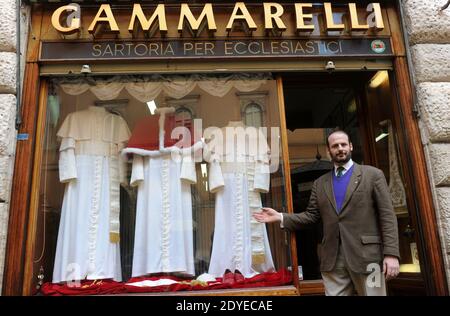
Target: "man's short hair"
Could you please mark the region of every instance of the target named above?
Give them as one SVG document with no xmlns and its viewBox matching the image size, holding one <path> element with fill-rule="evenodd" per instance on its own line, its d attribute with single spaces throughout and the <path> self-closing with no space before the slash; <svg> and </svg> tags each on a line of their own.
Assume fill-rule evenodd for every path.
<svg viewBox="0 0 450 316">
<path fill-rule="evenodd" d="M 351 143 L 351 139 L 348 133 L 343 130 L 337 128 L 337 129 L 332 130 L 327 136 L 326 138 L 326 142 L 328 149 L 329 147 L 329 140 L 328 140 L 331 135 L 337 133 L 345 134 L 348 138 L 350 144 Z"/>
</svg>

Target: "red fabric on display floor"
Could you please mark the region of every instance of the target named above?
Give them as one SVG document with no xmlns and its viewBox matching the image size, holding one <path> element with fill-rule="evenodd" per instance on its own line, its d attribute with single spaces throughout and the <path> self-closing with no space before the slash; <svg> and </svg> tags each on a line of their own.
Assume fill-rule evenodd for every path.
<svg viewBox="0 0 450 316">
<path fill-rule="evenodd" d="M 221 289 L 269 287 L 278 286 L 290 284 L 292 280 L 292 272 L 286 269 L 275 272 L 262 273 L 250 278 L 244 279 L 241 274 L 236 275 L 230 272 L 226 275 L 226 281 L 221 278 L 217 278 L 215 282 L 203 282 L 183 279 L 172 276 L 146 277 L 133 278 L 125 282 L 117 282 L 110 280 L 87 280 L 81 281 L 79 285 L 44 283 L 41 288 L 41 294 L 49 296 L 74 295 L 108 295 L 112 294 L 162 292 L 189 291 L 214 290 Z M 148 286 L 143 287 L 130 285 L 132 283 L 144 281 L 155 281 L 161 279 L 167 279 L 179 282 L 170 285 Z"/>
</svg>

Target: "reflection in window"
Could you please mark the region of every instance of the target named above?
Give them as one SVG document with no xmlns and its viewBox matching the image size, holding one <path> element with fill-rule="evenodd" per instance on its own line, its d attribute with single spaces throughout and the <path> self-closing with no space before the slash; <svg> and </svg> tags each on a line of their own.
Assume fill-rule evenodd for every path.
<svg viewBox="0 0 450 316">
<path fill-rule="evenodd" d="M 245 115 L 245 123 L 247 126 L 260 127 L 262 126 L 262 110 L 260 106 L 258 104 L 254 103 L 250 103 L 250 104 L 246 106 L 244 111 Z"/>
<path fill-rule="evenodd" d="M 373 75 L 367 86 L 368 114 L 367 116 L 369 125 L 372 125 L 373 132 L 371 136 L 376 156 L 376 166 L 384 172 L 388 183 L 394 209 L 397 217 L 399 236 L 400 260 L 400 272 L 417 273 L 421 273 L 418 253 L 417 242 L 418 237 L 415 233 L 415 227 L 414 218 L 409 215 L 410 207 L 407 202 L 407 192 L 404 178 L 402 162 L 400 158 L 399 149 L 397 139 L 397 132 L 394 119 L 394 114 L 390 105 L 393 101 L 388 71 L 379 71 Z"/>
<path fill-rule="evenodd" d="M 66 294 L 66 282 L 79 281 L 88 288 L 94 280 L 108 279 L 112 282 L 129 282 L 132 277 L 144 278 L 148 282 L 136 286 L 147 286 L 149 291 L 170 291 L 183 281 L 187 289 L 226 276 L 227 288 L 244 279 L 249 286 L 269 280 L 271 286 L 291 284 L 289 250 L 286 235 L 277 225 L 262 225 L 255 223 L 251 214 L 262 206 L 285 209 L 284 173 L 278 164 L 282 159 L 267 149 L 263 152 L 273 154 L 258 160 L 247 151 L 241 155 L 249 158 L 243 167 L 256 169 L 261 175 L 250 180 L 245 178 L 249 171 L 242 172 L 242 165 L 220 165 L 228 155 L 225 151 L 211 159 L 213 151 L 200 142 L 189 144 L 200 159 L 193 162 L 190 151 L 177 151 L 171 133 L 177 125 L 192 128 L 194 118 L 201 120 L 203 133 L 209 127 L 226 127 L 244 123 L 255 126 L 264 126 L 262 114 L 265 103 L 253 97 L 276 96 L 276 83 L 270 77 L 255 75 L 243 82 L 238 75 L 193 77 L 186 75 L 186 89 L 168 76 L 162 81 L 149 77 L 142 81 L 125 78 L 99 79 L 87 90 L 82 90 L 83 81 L 60 78 L 52 80 L 41 170 L 43 174 L 40 188 L 39 215 L 36 236 L 37 259 L 33 268 L 33 283 L 41 276 L 43 282 L 58 283 L 58 294 Z M 267 117 L 267 125 L 279 127 L 278 103 L 273 102 L 266 109 L 274 114 Z M 151 115 L 148 110 L 147 100 L 161 100 L 157 110 Z M 239 147 L 236 142 L 227 151 L 247 150 L 250 146 Z M 262 189 L 256 193 L 247 189 L 248 181 L 253 181 L 251 185 Z M 246 96 L 245 104 L 235 97 L 238 93 Z M 263 137 L 272 146 L 271 138 L 279 139 L 271 134 Z M 170 159 L 169 148 L 175 153 L 175 159 Z M 254 91 L 247 93 L 249 80 Z M 277 165 L 269 171 L 269 161 Z M 251 140 L 259 144 L 264 144 L 259 138 Z M 115 82 L 114 89 L 110 88 L 110 81 Z M 160 283 L 156 290 L 151 284 Z"/>
<path fill-rule="evenodd" d="M 192 121 L 193 117 L 193 114 L 191 110 L 187 108 L 182 106 L 177 109 L 176 108 L 175 117 L 176 126 L 183 126 L 189 128 L 191 128 Z"/>
</svg>

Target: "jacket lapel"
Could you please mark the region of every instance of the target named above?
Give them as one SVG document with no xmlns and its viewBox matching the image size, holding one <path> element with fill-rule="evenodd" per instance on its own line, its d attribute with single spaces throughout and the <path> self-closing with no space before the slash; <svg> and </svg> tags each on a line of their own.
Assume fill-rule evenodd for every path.
<svg viewBox="0 0 450 316">
<path fill-rule="evenodd" d="M 354 163 L 353 172 L 349 182 L 344 201 L 341 208 L 340 215 L 344 211 L 354 192 L 359 185 L 361 181 L 361 167 L 358 163 Z"/>
<path fill-rule="evenodd" d="M 334 169 L 326 175 L 324 182 L 324 189 L 327 196 L 335 211 L 336 211 L 336 204 L 333 190 L 332 179 L 332 173 Z"/>
</svg>

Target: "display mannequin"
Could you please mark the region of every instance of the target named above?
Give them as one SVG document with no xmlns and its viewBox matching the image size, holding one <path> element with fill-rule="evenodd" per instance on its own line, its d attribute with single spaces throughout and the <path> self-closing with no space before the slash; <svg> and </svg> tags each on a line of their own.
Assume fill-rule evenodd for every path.
<svg viewBox="0 0 450 316">
<path fill-rule="evenodd" d="M 245 277 L 251 277 L 260 272 L 266 272 L 274 269 L 267 233 L 264 224 L 258 223 L 252 216 L 252 212 L 258 212 L 262 206 L 260 193 L 268 193 L 270 180 L 269 167 L 270 152 L 265 137 L 260 130 L 252 127 L 246 127 L 242 121 L 231 121 L 221 129 L 221 133 L 215 135 L 213 141 L 209 142 L 205 149 L 205 158 L 209 163 L 209 187 L 211 192 L 215 194 L 215 226 L 211 259 L 208 273 L 217 277 L 221 276 L 228 270 L 241 273 Z"/>
<path fill-rule="evenodd" d="M 123 152 L 124 155 L 133 155 L 133 164 L 131 180 L 131 185 L 138 187 L 135 237 L 132 274 L 133 277 L 156 273 L 169 273 L 176 272 L 188 275 L 195 275 L 194 263 L 191 184 L 196 183 L 196 176 L 195 163 L 192 156 L 194 152 L 201 150 L 203 142 L 199 141 L 189 148 L 179 148 L 170 141 L 171 123 L 174 119 L 174 108 L 159 108 L 156 112 L 156 116 L 145 118 L 147 127 L 152 130 L 150 122 L 159 126 L 157 135 L 144 135 L 140 132 L 139 123 L 130 140 L 129 145 Z M 158 145 L 154 146 L 154 140 L 158 140 Z"/>
<path fill-rule="evenodd" d="M 61 214 L 53 275 L 53 283 L 86 279 L 108 279 L 112 278 L 117 281 L 121 280 L 120 252 L 119 247 L 120 183 L 126 183 L 126 165 L 119 153 L 126 143 L 131 133 L 124 119 L 120 116 L 109 113 L 103 107 L 91 106 L 87 109 L 68 114 L 57 134 L 61 141 L 59 163 L 59 171 L 60 181 L 66 184 Z"/>
</svg>

